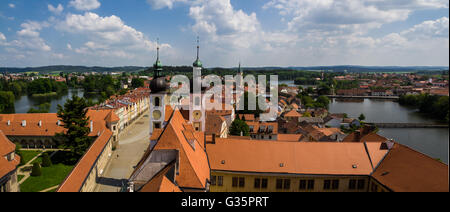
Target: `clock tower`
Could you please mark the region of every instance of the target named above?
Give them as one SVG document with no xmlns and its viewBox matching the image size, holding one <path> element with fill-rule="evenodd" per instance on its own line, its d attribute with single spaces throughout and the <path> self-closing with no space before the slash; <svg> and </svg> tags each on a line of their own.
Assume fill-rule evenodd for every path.
<svg viewBox="0 0 450 212">
<path fill-rule="evenodd" d="M 199 58 L 199 39 L 197 39 L 197 58 L 193 65 L 193 94 L 191 99 L 189 120 L 192 124 L 195 130 L 205 132 L 205 122 L 206 118 L 205 107 L 205 103 L 202 97 L 201 86 L 202 88 L 202 77 L 201 72 L 202 68 L 202 64 Z"/>
<path fill-rule="evenodd" d="M 162 64 L 159 59 L 159 45 L 158 43 L 157 52 L 157 59 L 153 67 L 154 75 L 153 73 L 153 78 L 150 84 L 150 90 L 151 88 L 150 97 L 150 136 L 152 136 L 154 131 L 158 129 L 163 129 L 167 123 L 165 123 L 166 107 L 167 101 L 168 87 L 165 76 L 162 74 L 163 68 Z"/>
</svg>

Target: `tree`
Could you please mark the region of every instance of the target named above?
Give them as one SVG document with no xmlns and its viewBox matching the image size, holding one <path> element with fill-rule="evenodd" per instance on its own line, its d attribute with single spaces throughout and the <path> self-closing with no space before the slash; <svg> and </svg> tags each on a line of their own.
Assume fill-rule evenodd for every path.
<svg viewBox="0 0 450 212">
<path fill-rule="evenodd" d="M 245 121 L 237 119 L 235 119 L 231 125 L 230 130 L 230 135 L 240 136 L 242 131 L 243 136 L 250 136 L 249 127 Z"/>
<path fill-rule="evenodd" d="M 316 102 L 322 104 L 325 108 L 329 108 L 328 107 L 330 103 L 330 99 L 326 96 L 319 96 L 316 101 Z"/>
<path fill-rule="evenodd" d="M 43 153 L 42 162 L 42 167 L 48 167 L 52 166 L 52 162 L 48 154 L 49 153 Z"/>
<path fill-rule="evenodd" d="M 364 121 L 366 118 L 364 114 L 361 114 L 358 119 L 361 121 Z"/>
<path fill-rule="evenodd" d="M 14 105 L 15 99 L 13 92 L 9 91 L 0 91 L 0 113 L 14 113 L 15 111 Z"/>
<path fill-rule="evenodd" d="M 38 108 L 39 109 L 32 108 L 31 107 L 27 113 L 49 113 L 51 105 L 51 104 L 47 102 L 48 103 L 44 103 L 37 106 Z"/>
<path fill-rule="evenodd" d="M 133 78 L 131 84 L 132 88 L 136 88 L 143 87 L 144 85 L 145 80 L 140 78 Z"/>
<path fill-rule="evenodd" d="M 42 174 L 41 167 L 38 162 L 34 162 L 33 164 L 32 171 L 30 175 L 35 177 L 43 175 Z"/>
<path fill-rule="evenodd" d="M 83 155 L 90 145 L 91 145 L 92 139 L 88 136 L 90 132 L 90 128 L 88 127 L 89 119 L 86 115 L 87 113 L 87 108 L 88 104 L 86 100 L 73 94 L 72 99 L 67 100 L 63 107 L 60 105 L 58 105 L 58 109 L 57 116 L 61 120 L 66 131 L 65 133 L 58 133 L 57 137 L 61 139 L 63 144 L 63 147 L 71 150 L 73 158 L 73 160 Z"/>
<path fill-rule="evenodd" d="M 303 115 L 303 117 L 312 117 L 312 116 L 309 112 L 305 112 Z"/>
</svg>

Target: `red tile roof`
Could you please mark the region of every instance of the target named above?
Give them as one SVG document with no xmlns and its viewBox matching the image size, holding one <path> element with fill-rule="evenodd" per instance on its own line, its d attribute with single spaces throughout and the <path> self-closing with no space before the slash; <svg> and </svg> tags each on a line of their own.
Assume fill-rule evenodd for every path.
<svg viewBox="0 0 450 212">
<path fill-rule="evenodd" d="M 207 151 L 210 161 L 211 170 L 268 173 L 312 174 L 339 175 L 370 175 L 373 170 L 368 154 L 363 143 L 309 142 L 281 142 L 263 141 L 257 142 L 245 140 L 216 139 L 216 144 L 207 144 Z M 383 150 L 379 149 L 372 149 L 372 154 L 386 154 L 388 150 Z M 372 160 L 377 164 L 379 157 L 374 157 Z M 381 142 L 377 145 L 381 146 Z"/>
<path fill-rule="evenodd" d="M 106 129 L 93 143 L 86 153 L 80 160 L 72 171 L 60 186 L 56 192 L 79 192 L 81 189 L 86 179 L 91 171 L 91 169 L 97 161 L 97 160 L 100 155 L 104 150 L 112 135 L 112 132 Z"/>
<path fill-rule="evenodd" d="M 430 157 L 401 144 L 395 143 L 394 146 L 372 175 L 373 178 L 393 191 L 398 192 L 449 192 L 448 176 L 448 165 L 440 162 Z"/>
</svg>

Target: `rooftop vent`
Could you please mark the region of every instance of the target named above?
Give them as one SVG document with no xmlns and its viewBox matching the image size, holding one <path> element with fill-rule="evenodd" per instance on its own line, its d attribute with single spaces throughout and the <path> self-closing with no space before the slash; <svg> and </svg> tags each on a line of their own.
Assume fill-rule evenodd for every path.
<svg viewBox="0 0 450 212">
<path fill-rule="evenodd" d="M 354 163 L 352 166 L 353 169 L 356 169 L 357 167 L 356 163 L 355 165 Z"/>
<path fill-rule="evenodd" d="M 385 172 L 381 174 L 381 176 L 385 176 L 385 175 L 389 174 L 389 172 Z"/>
<path fill-rule="evenodd" d="M 26 120 L 23 120 L 22 123 L 22 127 L 26 127 Z"/>
<path fill-rule="evenodd" d="M 221 164 L 225 164 L 225 160 L 223 160 L 222 159 Z"/>
<path fill-rule="evenodd" d="M 279 165 L 280 167 L 284 167 L 284 163 L 280 163 Z"/>
<path fill-rule="evenodd" d="M 59 119 L 57 122 L 57 126 L 60 126 L 61 124 Z"/>
<path fill-rule="evenodd" d="M 10 126 L 11 125 L 11 121 L 9 120 L 8 119 L 7 125 Z"/>
</svg>

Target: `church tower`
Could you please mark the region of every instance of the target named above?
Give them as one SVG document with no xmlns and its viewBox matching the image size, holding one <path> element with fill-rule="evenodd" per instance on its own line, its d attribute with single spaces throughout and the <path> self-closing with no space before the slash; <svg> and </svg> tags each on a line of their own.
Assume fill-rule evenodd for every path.
<svg viewBox="0 0 450 212">
<path fill-rule="evenodd" d="M 158 41 L 157 52 L 157 59 L 153 67 L 154 71 L 152 80 L 150 84 L 150 90 L 151 88 L 150 97 L 150 136 L 152 136 L 154 131 L 158 129 L 163 129 L 167 123 L 165 123 L 165 118 L 168 89 L 168 86 L 165 77 L 162 72 L 163 68 L 162 64 L 159 59 L 159 43 Z"/>
<path fill-rule="evenodd" d="M 197 58 L 193 64 L 193 94 L 191 99 L 189 120 L 193 125 L 195 130 L 205 132 L 205 123 L 206 117 L 204 101 L 202 97 L 202 76 L 201 72 L 202 68 L 202 64 L 199 58 L 199 40 L 197 37 Z"/>
</svg>

